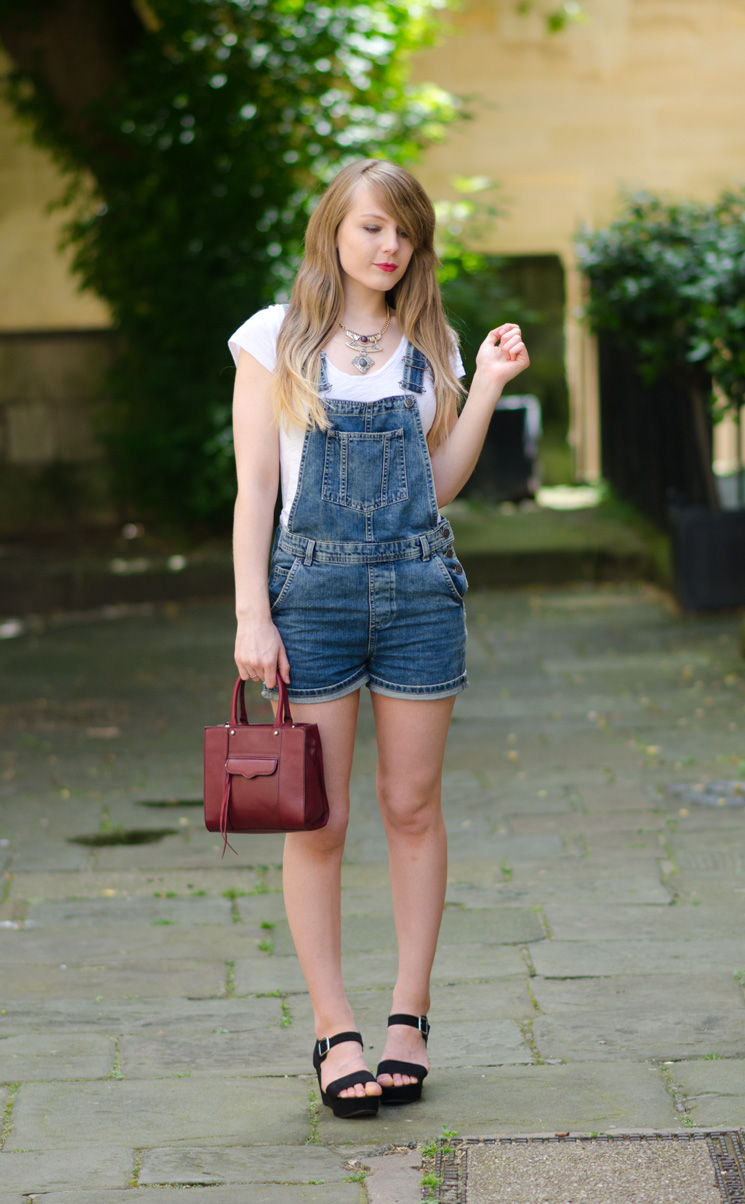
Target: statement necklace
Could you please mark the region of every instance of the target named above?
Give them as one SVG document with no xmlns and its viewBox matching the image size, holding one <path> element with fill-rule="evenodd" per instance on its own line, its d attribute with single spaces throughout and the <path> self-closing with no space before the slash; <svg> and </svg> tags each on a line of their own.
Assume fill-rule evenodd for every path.
<svg viewBox="0 0 745 1204">
<path fill-rule="evenodd" d="M 363 375 L 373 366 L 374 362 L 372 355 L 383 350 L 378 344 L 388 328 L 391 318 L 390 308 L 386 303 L 386 320 L 382 330 L 372 335 L 359 334 L 345 327 L 343 323 L 338 324 L 343 329 L 349 341 L 345 345 L 359 353 L 353 358 L 352 363 Z"/>
</svg>

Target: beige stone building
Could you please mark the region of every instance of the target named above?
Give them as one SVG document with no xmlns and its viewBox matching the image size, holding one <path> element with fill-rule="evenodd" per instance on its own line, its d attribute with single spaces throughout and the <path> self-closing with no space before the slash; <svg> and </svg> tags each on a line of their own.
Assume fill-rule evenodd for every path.
<svg viewBox="0 0 745 1204">
<path fill-rule="evenodd" d="M 442 16 L 451 25 L 441 45 L 422 53 L 415 62 L 415 73 L 467 98 L 472 119 L 452 131 L 446 144 L 428 151 L 419 175 L 433 196 L 449 196 L 452 176 L 487 176 L 499 181 L 508 212 L 488 232 L 483 249 L 505 255 L 557 255 L 565 269 L 567 370 L 570 393 L 570 435 L 579 476 L 591 478 L 599 472 L 596 378 L 592 343 L 576 318 L 582 295 L 571 248 L 579 223 L 601 224 L 612 216 L 620 187 L 664 190 L 672 195 L 710 199 L 725 186 L 745 179 L 745 3 L 741 0 L 583 0 L 587 19 L 549 37 L 542 15 L 550 0 L 537 0 L 529 15 L 518 15 L 516 0 L 464 0 L 460 12 Z M 47 155 L 34 148 L 7 110 L 0 113 L 0 465 L 3 479 L 17 492 L 16 468 L 67 463 L 85 475 L 98 453 L 89 428 L 108 315 L 96 298 L 79 293 L 57 244 L 62 215 L 46 211 L 62 190 L 59 175 Z M 0 510 L 9 493 L 0 485 Z"/>
</svg>

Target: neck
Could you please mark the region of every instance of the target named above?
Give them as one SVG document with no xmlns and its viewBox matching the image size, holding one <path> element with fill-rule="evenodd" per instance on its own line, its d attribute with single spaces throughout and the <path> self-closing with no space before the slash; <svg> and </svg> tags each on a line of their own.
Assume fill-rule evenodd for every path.
<svg viewBox="0 0 745 1204">
<path fill-rule="evenodd" d="M 345 326 L 362 331 L 379 329 L 385 323 L 387 311 L 387 304 L 385 294 L 377 291 L 364 288 L 355 288 L 345 287 L 344 294 L 344 305 L 341 320 Z"/>
</svg>

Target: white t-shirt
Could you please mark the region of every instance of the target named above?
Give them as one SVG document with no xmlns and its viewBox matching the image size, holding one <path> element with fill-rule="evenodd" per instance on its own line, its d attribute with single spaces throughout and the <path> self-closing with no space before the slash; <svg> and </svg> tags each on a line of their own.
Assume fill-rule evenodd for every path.
<svg viewBox="0 0 745 1204">
<path fill-rule="evenodd" d="M 323 395 L 335 399 L 371 402 L 400 394 L 406 341 L 404 336 L 392 357 L 379 369 L 374 369 L 367 375 L 352 375 L 337 368 L 326 358 L 327 372 L 330 389 Z M 270 306 L 254 314 L 227 341 L 237 366 L 241 349 L 246 350 L 271 373 L 276 368 L 276 343 L 285 314 L 285 305 Z M 288 428 L 280 427 L 280 470 L 283 505 L 280 520 L 286 527 L 297 489 L 305 431 L 295 424 Z M 417 397 L 424 433 L 428 432 L 434 420 L 436 406 L 432 373 L 428 367 L 424 375 L 424 392 Z M 457 378 L 465 374 L 459 351 L 454 349 L 452 365 Z"/>
</svg>

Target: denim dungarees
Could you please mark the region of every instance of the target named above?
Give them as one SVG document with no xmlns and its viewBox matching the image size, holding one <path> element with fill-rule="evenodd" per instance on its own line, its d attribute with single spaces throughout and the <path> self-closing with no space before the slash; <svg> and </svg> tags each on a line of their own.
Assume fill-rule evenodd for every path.
<svg viewBox="0 0 745 1204">
<path fill-rule="evenodd" d="M 460 692 L 467 684 L 465 665 L 465 574 L 454 553 L 451 527 L 438 513 L 430 459 L 416 399 L 424 390 L 425 356 L 409 343 L 406 350 L 401 394 L 370 402 L 323 398 L 330 425 L 324 431 L 312 426 L 305 434 L 297 490 L 286 529 L 280 525 L 274 539 L 269 584 L 272 617 L 282 637 L 290 663 L 289 697 L 299 702 L 329 701 L 366 685 L 379 694 L 412 698 L 439 698 Z M 322 353 L 319 392 L 329 391 L 326 362 Z"/>
</svg>

